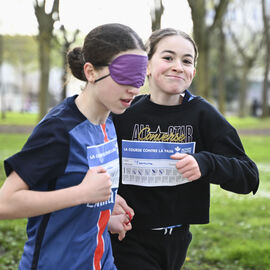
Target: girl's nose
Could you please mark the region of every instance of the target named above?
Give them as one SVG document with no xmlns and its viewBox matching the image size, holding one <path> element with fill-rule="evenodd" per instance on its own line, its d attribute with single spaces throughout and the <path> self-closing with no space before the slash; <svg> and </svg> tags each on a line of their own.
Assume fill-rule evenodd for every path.
<svg viewBox="0 0 270 270">
<path fill-rule="evenodd" d="M 140 91 L 140 89 L 133 86 L 129 86 L 128 90 L 128 94 L 129 93 L 135 96 L 136 95 L 138 95 Z"/>
<path fill-rule="evenodd" d="M 182 72 L 183 70 L 183 66 L 181 61 L 175 61 L 173 65 L 173 70 L 174 70 L 178 72 Z"/>
</svg>

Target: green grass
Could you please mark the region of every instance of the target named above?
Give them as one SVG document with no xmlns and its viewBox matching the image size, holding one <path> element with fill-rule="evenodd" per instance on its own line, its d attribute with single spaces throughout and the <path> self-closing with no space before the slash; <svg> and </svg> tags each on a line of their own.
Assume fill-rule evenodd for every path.
<svg viewBox="0 0 270 270">
<path fill-rule="evenodd" d="M 26 227 L 27 219 L 20 219 L 16 220 L 10 220 L 0 221 L 0 270 L 14 270 L 18 268 L 18 263 L 22 254 L 24 243 L 26 239 Z"/>
<path fill-rule="evenodd" d="M 210 224 L 204 225 L 192 225 L 191 229 L 193 237 L 183 269 L 185 270 L 270 270 L 270 220 L 269 216 L 270 202 L 270 136 L 241 136 L 242 141 L 247 154 L 257 163 L 260 174 L 260 186 L 256 195 L 240 195 L 224 191 L 217 186 L 211 185 L 211 201 Z M 26 223 L 26 219 L 12 220 L 0 221 L 0 270 L 13 270 L 17 269 L 19 259 L 23 250 L 23 245 L 26 239 L 25 229 Z M 0 186 L 5 178 L 3 167 L 3 160 L 16 152 L 22 147 L 28 136 L 27 134 L 0 134 Z M 236 127 L 246 129 L 253 125 L 253 128 L 270 128 L 267 124 L 269 120 L 262 120 L 250 118 L 245 120 L 232 119 L 228 120 Z M 25 118 L 21 118 L 21 121 L 26 122 Z M 12 121 L 16 124 L 16 118 Z"/>
<path fill-rule="evenodd" d="M 10 112 L 6 112 L 6 116 L 5 119 L 0 118 L 0 125 L 36 125 L 38 120 L 38 115 L 33 113 L 28 113 Z"/>
<path fill-rule="evenodd" d="M 215 186 L 211 186 L 211 207 L 210 224 L 206 225 L 195 225 L 190 228 L 193 234 L 193 240 L 189 249 L 187 260 L 185 264 L 184 270 L 210 269 L 213 270 L 266 270 L 270 269 L 270 222 L 268 209 L 270 209 L 270 186 L 262 185 L 256 195 L 239 195 L 226 192 Z M 261 171 L 261 178 L 262 184 L 270 180 L 269 165 L 268 172 Z"/>
<path fill-rule="evenodd" d="M 255 196 L 251 194 L 245 195 L 240 195 L 224 191 L 217 186 L 211 185 L 211 200 L 210 223 L 206 225 L 194 225 L 190 227 L 193 235 L 193 239 L 189 248 L 187 258 L 183 270 L 266 270 L 270 269 L 270 220 L 269 216 L 270 202 L 270 136 L 242 136 L 242 141 L 247 153 L 256 163 L 259 169 L 260 177 L 260 186 L 258 191 Z"/>
<path fill-rule="evenodd" d="M 17 220 L 5 220 L 0 221 L 0 270 L 13 270 L 17 269 L 19 260 L 21 256 L 23 250 L 23 246 L 26 239 L 26 233 L 25 235 L 26 225 L 26 219 L 21 219 Z M 0 134 L 0 187 L 5 177 L 3 165 L 3 160 L 7 158 L 15 153 L 20 150 L 27 138 L 29 136 L 25 134 Z"/>
<path fill-rule="evenodd" d="M 241 136 L 241 139 L 244 146 L 246 152 L 248 156 L 252 157 L 252 158 L 255 162 L 264 163 L 270 163 L 270 136 Z"/>
<path fill-rule="evenodd" d="M 265 119 L 250 117 L 240 118 L 232 116 L 228 117 L 227 116 L 227 120 L 236 128 L 239 129 L 270 129 L 270 117 Z M 10 112 L 6 112 L 6 118 L 4 119 L 0 118 L 0 125 L 34 125 L 37 123 L 38 119 L 38 115 L 33 113 L 28 113 Z M 141 94 L 148 93 L 148 84 L 146 83 L 142 88 L 141 90 Z"/>
<path fill-rule="evenodd" d="M 270 117 L 266 118 L 261 119 L 263 118 L 247 117 L 243 118 L 235 117 L 227 117 L 226 119 L 237 129 L 270 129 Z"/>
</svg>

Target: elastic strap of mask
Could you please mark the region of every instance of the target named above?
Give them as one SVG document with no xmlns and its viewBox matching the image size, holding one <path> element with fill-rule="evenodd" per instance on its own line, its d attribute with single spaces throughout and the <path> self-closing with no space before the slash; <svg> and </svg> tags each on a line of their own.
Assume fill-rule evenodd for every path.
<svg viewBox="0 0 270 270">
<path fill-rule="evenodd" d="M 106 75 L 101 77 L 101 78 L 98 79 L 93 82 L 95 83 L 111 75 L 110 74 L 110 73 Z"/>
</svg>

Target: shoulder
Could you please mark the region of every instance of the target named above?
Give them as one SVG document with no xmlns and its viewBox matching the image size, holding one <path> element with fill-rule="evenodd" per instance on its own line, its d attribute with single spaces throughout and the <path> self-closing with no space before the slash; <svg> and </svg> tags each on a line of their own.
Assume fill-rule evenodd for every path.
<svg viewBox="0 0 270 270">
<path fill-rule="evenodd" d="M 54 140 L 63 140 L 64 138 L 68 133 L 66 126 L 63 121 L 60 118 L 56 117 L 48 117 L 50 118 L 43 119 L 34 129 L 31 135 L 30 136 L 28 141 L 35 140 L 40 142 L 47 139 Z"/>
<path fill-rule="evenodd" d="M 142 101 L 148 97 L 150 95 L 144 94 L 143 95 L 139 95 L 134 98 L 134 100 L 133 100 L 131 105 L 133 105 L 140 101 Z"/>
<path fill-rule="evenodd" d="M 211 130 L 215 130 L 215 134 L 221 134 L 225 132 L 233 131 L 234 132 L 236 131 L 234 127 L 228 122 L 226 118 L 216 107 L 216 106 L 205 99 L 201 97 L 200 96 L 197 100 L 197 106 L 196 104 L 198 119 L 199 123 L 198 121 L 199 126 L 203 129 Z"/>
</svg>

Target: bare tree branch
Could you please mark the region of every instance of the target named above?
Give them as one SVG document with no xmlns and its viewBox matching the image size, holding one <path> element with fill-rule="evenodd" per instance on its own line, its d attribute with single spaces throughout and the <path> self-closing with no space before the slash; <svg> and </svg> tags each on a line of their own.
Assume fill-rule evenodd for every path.
<svg viewBox="0 0 270 270">
<path fill-rule="evenodd" d="M 213 24 L 209 27 L 209 31 L 211 31 L 216 28 L 216 27 L 220 22 L 226 12 L 229 2 L 229 0 L 220 0 L 219 4 L 217 5 L 215 5 L 215 18 L 214 16 Z"/>
</svg>

